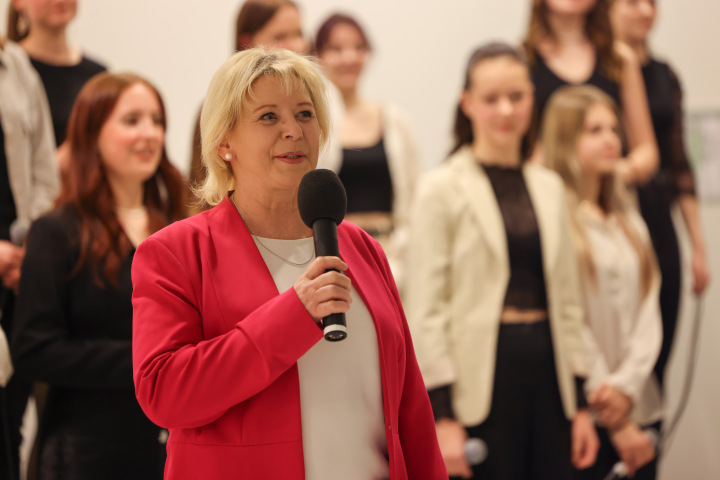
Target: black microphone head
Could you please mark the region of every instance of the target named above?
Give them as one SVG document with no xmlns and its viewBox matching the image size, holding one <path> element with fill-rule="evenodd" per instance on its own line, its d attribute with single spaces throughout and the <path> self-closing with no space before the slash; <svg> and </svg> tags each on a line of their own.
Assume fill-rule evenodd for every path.
<svg viewBox="0 0 720 480">
<path fill-rule="evenodd" d="M 331 219 L 337 224 L 341 223 L 345 215 L 347 207 L 347 196 L 343 185 L 339 178 L 333 171 L 326 169 L 316 169 L 305 174 L 300 183 L 298 191 L 298 206 L 300 215 L 303 221 L 308 227 L 312 228 L 315 221 L 321 219 Z"/>
</svg>

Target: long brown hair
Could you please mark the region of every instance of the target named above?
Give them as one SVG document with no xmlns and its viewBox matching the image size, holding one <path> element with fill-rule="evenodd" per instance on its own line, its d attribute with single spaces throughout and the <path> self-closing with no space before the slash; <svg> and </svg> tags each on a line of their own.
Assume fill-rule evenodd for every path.
<svg viewBox="0 0 720 480">
<path fill-rule="evenodd" d="M 594 86 L 566 86 L 557 90 L 550 99 L 544 115 L 542 142 L 547 166 L 559 174 L 565 184 L 571 217 L 573 241 L 581 269 L 592 279 L 596 278 L 596 268 L 587 236 L 579 212 L 582 171 L 576 155 L 577 141 L 585 126 L 585 118 L 589 109 L 598 104 L 605 105 L 613 110 L 620 126 L 620 109 L 612 98 Z M 614 214 L 638 256 L 641 272 L 643 293 L 647 294 L 650 288 L 655 270 L 653 252 L 645 244 L 630 218 L 636 209 L 625 186 L 617 174 L 613 173 L 603 177 L 600 184 L 599 205 L 606 214 Z"/>
<path fill-rule="evenodd" d="M 70 152 L 70 161 L 57 206 L 70 205 L 75 207 L 80 217 L 80 256 L 71 275 L 77 274 L 80 269 L 88 263 L 93 267 L 96 284 L 104 286 L 105 281 L 117 286 L 117 277 L 123 260 L 133 248 L 115 213 L 115 202 L 98 146 L 98 139 L 102 128 L 114 109 L 118 100 L 125 90 L 139 82 L 154 91 L 160 105 L 163 129 L 166 129 L 165 108 L 157 89 L 145 79 L 131 73 L 113 74 L 105 72 L 97 75 L 87 82 L 78 95 L 69 119 L 67 139 Z M 186 189 L 181 174 L 169 161 L 166 150 L 163 144 L 160 162 L 155 174 L 144 183 L 144 204 L 148 213 L 148 228 L 152 234 L 172 222 L 185 216 L 185 201 Z"/>
<path fill-rule="evenodd" d="M 585 30 L 586 35 L 596 51 L 598 66 L 612 79 L 619 81 L 622 68 L 622 60 L 614 50 L 614 41 L 609 14 L 609 0 L 597 0 L 595 5 L 586 17 Z M 522 44 L 531 66 L 535 65 L 537 61 L 538 47 L 543 40 L 554 37 L 554 33 L 548 21 L 548 13 L 547 0 L 532 0 L 532 4 L 529 24 L 526 36 Z"/>
<path fill-rule="evenodd" d="M 478 48 L 471 54 L 466 67 L 464 78 L 463 90 L 466 91 L 471 88 L 472 74 L 476 66 L 484 60 L 506 57 L 513 60 L 527 68 L 529 73 L 529 68 L 524 54 L 517 49 L 507 44 L 499 42 L 493 42 L 484 45 Z M 458 102 L 456 109 L 453 130 L 454 144 L 449 154 L 452 154 L 459 150 L 462 146 L 472 144 L 474 140 L 474 135 L 471 120 L 466 116 Z M 527 133 L 523 139 L 521 149 L 521 159 L 527 159 L 531 151 L 531 145 Z"/>
<path fill-rule="evenodd" d="M 296 4 L 290 0 L 247 0 L 242 6 L 237 16 L 236 21 L 235 38 L 237 51 L 241 51 L 255 46 L 249 40 L 253 35 L 264 27 L 277 12 L 282 7 L 288 5 L 298 8 Z"/>
</svg>

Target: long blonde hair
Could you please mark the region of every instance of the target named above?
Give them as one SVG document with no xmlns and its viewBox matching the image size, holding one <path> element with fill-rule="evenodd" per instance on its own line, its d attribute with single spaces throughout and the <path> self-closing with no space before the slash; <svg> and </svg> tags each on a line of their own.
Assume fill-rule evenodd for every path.
<svg viewBox="0 0 720 480">
<path fill-rule="evenodd" d="M 584 128 L 586 114 L 591 107 L 600 104 L 610 107 L 619 121 L 620 117 L 619 108 L 613 99 L 596 87 L 590 86 L 568 86 L 557 90 L 549 101 L 544 115 L 542 143 L 547 166 L 559 174 L 565 184 L 571 217 L 573 240 L 581 269 L 585 271 L 591 279 L 596 278 L 596 268 L 587 236 L 581 220 L 579 210 L 582 170 L 577 158 L 576 148 L 578 139 Z M 634 226 L 630 217 L 637 209 L 627 189 L 617 174 L 612 173 L 602 177 L 598 202 L 604 213 L 615 215 L 638 256 L 641 270 L 642 288 L 644 295 L 649 291 L 654 273 L 654 254 L 646 245 L 640 233 Z"/>
</svg>

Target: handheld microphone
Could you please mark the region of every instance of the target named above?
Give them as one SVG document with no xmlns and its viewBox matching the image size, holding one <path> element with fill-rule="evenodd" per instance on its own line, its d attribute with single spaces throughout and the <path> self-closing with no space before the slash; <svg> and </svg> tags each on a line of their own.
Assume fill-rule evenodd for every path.
<svg viewBox="0 0 720 480">
<path fill-rule="evenodd" d="M 15 219 L 11 224 L 9 228 L 9 234 L 11 243 L 17 246 L 23 246 L 27 237 L 30 227 L 31 223 L 29 219 Z"/>
<path fill-rule="evenodd" d="M 486 443 L 481 439 L 473 437 L 468 439 L 464 445 L 464 452 L 467 462 L 472 466 L 478 465 L 485 461 L 488 455 L 488 451 Z"/>
<path fill-rule="evenodd" d="M 304 223 L 313 230 L 316 256 L 339 256 L 337 232 L 337 225 L 343 221 L 347 207 L 347 196 L 343 185 L 339 178 L 333 171 L 325 169 L 316 169 L 305 174 L 300 183 L 298 191 L 298 206 L 300 215 Z M 340 341 L 347 337 L 345 313 L 334 313 L 322 319 L 324 336 L 327 341 Z"/>
</svg>

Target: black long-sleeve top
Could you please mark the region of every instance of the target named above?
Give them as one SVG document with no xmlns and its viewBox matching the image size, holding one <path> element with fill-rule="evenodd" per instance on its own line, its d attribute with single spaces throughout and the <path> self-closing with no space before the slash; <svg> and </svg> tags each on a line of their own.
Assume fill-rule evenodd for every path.
<svg viewBox="0 0 720 480">
<path fill-rule="evenodd" d="M 108 467 L 115 469 L 124 462 L 153 464 L 158 462 L 158 435 L 161 430 L 147 419 L 135 398 L 132 375 L 131 337 L 132 333 L 131 275 L 132 251 L 123 261 L 116 288 L 107 283 L 104 288 L 96 285 L 91 265 L 85 264 L 76 275 L 70 276 L 79 256 L 79 216 L 74 207 L 65 206 L 35 221 L 29 233 L 15 313 L 15 325 L 11 348 L 16 374 L 29 380 L 47 382 L 50 387 L 45 411 L 40 424 L 41 441 L 59 445 L 75 439 L 97 439 L 98 450 L 93 452 L 91 447 L 79 452 L 59 451 L 67 465 L 73 465 L 73 455 L 108 455 L 107 442 L 126 445 L 127 449 L 106 460 Z M 131 470 L 133 478 L 156 478 L 157 470 L 142 472 Z M 120 471 L 98 473 L 98 478 L 119 478 Z"/>
</svg>

